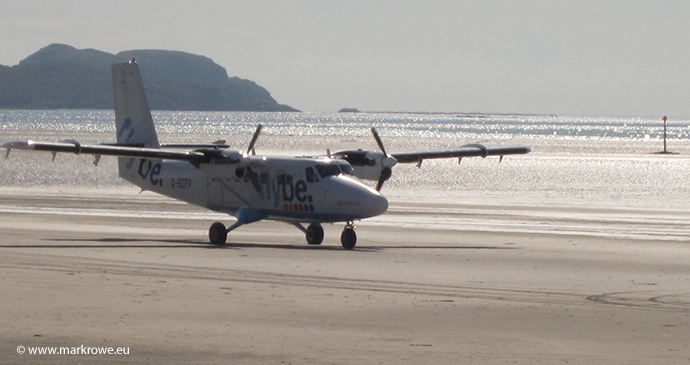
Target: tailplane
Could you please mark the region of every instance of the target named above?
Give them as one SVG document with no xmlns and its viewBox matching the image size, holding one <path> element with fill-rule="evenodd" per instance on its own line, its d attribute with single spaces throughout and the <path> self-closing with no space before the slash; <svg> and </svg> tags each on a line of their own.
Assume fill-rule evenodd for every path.
<svg viewBox="0 0 690 365">
<path fill-rule="evenodd" d="M 112 68 L 114 101 L 116 123 L 117 143 L 123 145 L 130 145 L 156 148 L 160 147 L 139 70 L 137 63 L 133 60 L 129 62 L 113 64 Z"/>
</svg>

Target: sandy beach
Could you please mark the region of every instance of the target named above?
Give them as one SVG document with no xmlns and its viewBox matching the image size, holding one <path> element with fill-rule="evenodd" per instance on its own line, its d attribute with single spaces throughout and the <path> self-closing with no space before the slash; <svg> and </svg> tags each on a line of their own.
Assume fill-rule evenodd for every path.
<svg viewBox="0 0 690 365">
<path fill-rule="evenodd" d="M 343 251 L 338 241 L 341 225 L 326 226 L 324 245 L 310 248 L 295 227 L 275 222 L 261 222 L 233 231 L 225 248 L 211 247 L 206 240 L 208 225 L 223 216 L 133 188 L 11 187 L 0 189 L 0 266 L 2 363 L 272 363 L 318 363 L 341 364 L 363 363 L 590 364 L 686 364 L 690 359 L 690 228 L 690 210 L 542 205 L 510 205 L 446 199 L 391 188 L 388 214 L 358 223 L 359 246 L 353 251 Z M 128 347 L 129 355 L 20 355 L 16 348 L 42 346 L 75 347 Z"/>
</svg>

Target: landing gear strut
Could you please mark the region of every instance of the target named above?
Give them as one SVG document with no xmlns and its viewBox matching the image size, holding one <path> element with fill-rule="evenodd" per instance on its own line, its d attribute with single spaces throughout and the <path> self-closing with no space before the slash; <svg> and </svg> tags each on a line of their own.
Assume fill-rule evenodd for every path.
<svg viewBox="0 0 690 365">
<path fill-rule="evenodd" d="M 341 235 L 341 243 L 343 247 L 347 250 L 352 250 L 355 246 L 357 241 L 357 237 L 354 228 L 354 222 L 348 222 Z"/>
<path fill-rule="evenodd" d="M 324 230 L 320 223 L 314 222 L 307 227 L 306 236 L 307 243 L 310 245 L 319 245 L 323 242 L 324 236 Z"/>
<path fill-rule="evenodd" d="M 324 236 L 324 230 L 321 224 L 317 222 L 312 222 L 306 229 L 299 223 L 294 224 L 305 233 L 307 243 L 311 245 L 319 245 L 323 242 Z M 227 229 L 222 222 L 214 222 L 209 229 L 209 239 L 212 244 L 219 246 L 225 245 L 228 232 L 240 225 L 236 224 Z M 341 235 L 341 243 L 344 249 L 349 250 L 353 249 L 355 247 L 357 240 L 357 235 L 356 237 L 354 222 L 348 222 Z"/>
</svg>

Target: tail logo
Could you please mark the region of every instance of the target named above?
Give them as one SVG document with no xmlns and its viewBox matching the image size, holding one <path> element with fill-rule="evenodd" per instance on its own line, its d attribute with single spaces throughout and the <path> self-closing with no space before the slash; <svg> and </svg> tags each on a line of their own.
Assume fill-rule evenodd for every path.
<svg viewBox="0 0 690 365">
<path fill-rule="evenodd" d="M 129 129 L 129 134 L 128 134 L 126 139 L 125 139 L 124 143 L 128 144 L 132 143 L 132 138 L 135 132 L 135 130 L 132 126 L 132 122 L 131 118 L 125 118 L 123 123 L 117 133 L 118 135 L 118 142 L 119 142 L 121 138 L 128 129 Z"/>
<path fill-rule="evenodd" d="M 132 126 L 132 122 L 131 118 L 125 118 L 122 124 L 117 132 L 117 137 L 118 143 L 122 143 L 122 137 L 127 130 L 130 130 L 123 144 L 132 144 L 132 138 L 136 130 Z M 126 164 L 127 170 L 131 169 L 135 162 L 135 158 L 130 158 Z"/>
</svg>

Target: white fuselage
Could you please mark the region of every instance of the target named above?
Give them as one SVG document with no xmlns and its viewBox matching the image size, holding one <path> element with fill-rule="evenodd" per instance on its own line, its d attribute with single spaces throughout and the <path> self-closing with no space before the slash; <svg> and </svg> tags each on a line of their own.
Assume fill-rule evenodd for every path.
<svg viewBox="0 0 690 365">
<path fill-rule="evenodd" d="M 346 163 L 325 158 L 262 156 L 247 156 L 239 163 L 215 164 L 201 164 L 197 167 L 189 162 L 120 157 L 120 176 L 142 188 L 217 211 L 235 215 L 240 209 L 251 213 L 251 220 L 268 219 L 292 222 L 347 222 L 379 215 L 387 210 L 389 201 L 378 192 L 350 174 L 352 168 Z"/>
</svg>

